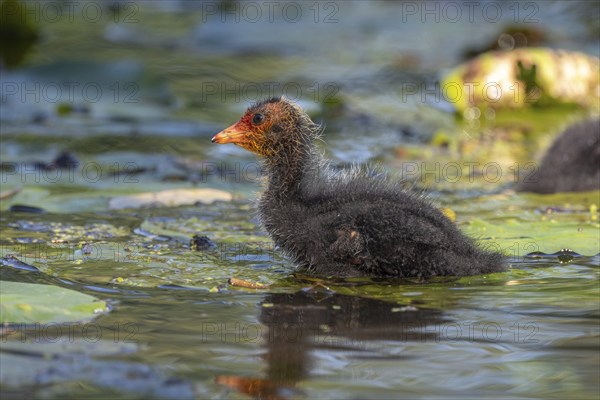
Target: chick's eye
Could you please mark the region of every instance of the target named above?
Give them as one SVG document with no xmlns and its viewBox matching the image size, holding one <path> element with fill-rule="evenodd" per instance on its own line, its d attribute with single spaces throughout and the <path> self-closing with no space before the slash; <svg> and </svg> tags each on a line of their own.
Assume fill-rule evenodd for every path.
<svg viewBox="0 0 600 400">
<path fill-rule="evenodd" d="M 258 113 L 254 115 L 252 119 L 252 123 L 255 125 L 259 125 L 264 122 L 264 115 Z"/>
</svg>

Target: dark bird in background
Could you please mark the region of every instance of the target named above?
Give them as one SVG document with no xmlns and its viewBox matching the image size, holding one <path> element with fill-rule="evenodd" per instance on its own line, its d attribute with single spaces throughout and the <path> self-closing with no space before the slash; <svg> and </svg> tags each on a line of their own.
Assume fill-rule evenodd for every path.
<svg viewBox="0 0 600 400">
<path fill-rule="evenodd" d="M 269 182 L 259 201 L 259 212 L 263 224 L 277 246 L 286 252 L 304 272 L 324 276 L 347 277 L 353 276 L 402 277 L 464 276 L 504 271 L 505 261 L 502 255 L 480 249 L 468 238 L 462 234 L 453 222 L 421 196 L 406 191 L 383 179 L 355 172 L 332 173 L 327 163 L 317 151 L 313 142 L 320 137 L 320 129 L 301 108 L 284 98 L 273 98 L 251 106 L 238 122 L 213 137 L 212 141 L 218 143 L 234 143 L 263 157 Z"/>
<path fill-rule="evenodd" d="M 571 192 L 600 190 L 600 119 L 592 119 L 569 126 L 557 137 L 544 156 L 537 170 L 523 179 L 517 186 L 517 191 L 524 192 L 532 192 L 546 194 L 560 192 Z"/>
</svg>

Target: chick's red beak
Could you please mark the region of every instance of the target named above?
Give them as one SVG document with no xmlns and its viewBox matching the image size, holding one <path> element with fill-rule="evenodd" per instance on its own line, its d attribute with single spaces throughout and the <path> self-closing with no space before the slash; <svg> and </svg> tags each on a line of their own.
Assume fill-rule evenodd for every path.
<svg viewBox="0 0 600 400">
<path fill-rule="evenodd" d="M 246 135 L 250 132 L 245 129 L 237 123 L 223 130 L 217 134 L 212 138 L 212 142 L 220 144 L 232 143 L 236 144 L 248 142 Z"/>
</svg>

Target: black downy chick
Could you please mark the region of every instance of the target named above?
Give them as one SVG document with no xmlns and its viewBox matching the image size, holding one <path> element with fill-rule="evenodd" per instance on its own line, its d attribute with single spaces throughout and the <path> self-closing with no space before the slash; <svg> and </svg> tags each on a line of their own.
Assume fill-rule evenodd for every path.
<svg viewBox="0 0 600 400">
<path fill-rule="evenodd" d="M 531 192 L 543 194 L 562 192 L 571 192 L 600 190 L 600 119 L 591 119 L 569 126 L 557 137 L 544 156 L 538 169 L 532 174 L 525 177 L 517 186 L 516 190 L 522 192 Z"/>
<path fill-rule="evenodd" d="M 263 157 L 268 179 L 267 187 L 260 198 L 259 211 L 264 226 L 278 247 L 285 251 L 304 272 L 325 276 L 345 277 L 358 276 L 385 277 L 403 277 L 464 276 L 497 272 L 505 270 L 505 258 L 500 254 L 479 249 L 472 240 L 463 235 L 453 222 L 421 196 L 408 192 L 386 181 L 355 173 L 332 174 L 321 156 L 315 149 L 314 142 L 320 135 L 320 129 L 301 108 L 284 98 L 273 98 L 251 106 L 238 122 L 213 137 L 212 141 L 218 143 L 234 143 Z"/>
</svg>

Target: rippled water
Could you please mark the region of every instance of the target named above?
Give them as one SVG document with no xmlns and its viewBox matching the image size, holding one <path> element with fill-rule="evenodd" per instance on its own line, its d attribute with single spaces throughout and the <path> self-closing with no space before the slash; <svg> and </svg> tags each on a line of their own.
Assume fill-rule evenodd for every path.
<svg viewBox="0 0 600 400">
<path fill-rule="evenodd" d="M 556 255 L 513 258 L 509 272 L 487 276 L 419 283 L 388 280 L 337 282 L 316 282 L 301 276 L 291 277 L 292 269 L 249 220 L 247 202 L 194 208 L 139 212 L 110 219 L 94 216 L 105 223 L 104 227 L 82 214 L 63 219 L 75 236 L 83 228 L 92 237 L 96 225 L 94 252 L 86 256 L 72 246 L 48 244 L 48 237 L 58 228 L 43 232 L 49 218 L 14 215 L 3 219 L 3 232 L 10 235 L 14 226 L 32 230 L 26 237 L 39 239 L 42 245 L 3 245 L 4 250 L 19 249 L 21 259 L 39 267 L 43 272 L 27 272 L 3 267 L 1 279 L 55 284 L 74 288 L 109 301 L 113 311 L 90 322 L 62 328 L 59 336 L 44 325 L 30 326 L 18 325 L 5 332 L 2 375 L 5 383 L 21 382 L 15 393 L 31 390 L 51 396 L 94 397 L 107 391 L 126 394 L 128 390 L 166 397 L 237 397 L 239 392 L 267 398 L 381 398 L 418 396 L 476 398 L 497 396 L 559 398 L 570 397 L 593 398 L 598 389 L 598 257 L 576 257 L 562 264 Z M 122 228 L 142 224 L 149 232 L 185 235 L 200 231 L 214 239 L 218 246 L 194 253 L 182 241 L 153 239 Z M 227 279 L 232 276 L 273 285 L 270 289 L 254 290 L 227 286 Z M 44 389 L 35 385 L 55 383 Z"/>
<path fill-rule="evenodd" d="M 600 370 L 598 192 L 571 195 L 539 196 L 512 193 L 514 168 L 535 157 L 561 126 L 586 114 L 582 110 L 564 109 L 498 113 L 485 134 L 446 111 L 445 106 L 402 96 L 402 84 L 434 83 L 445 70 L 459 63 L 465 49 L 481 48 L 514 21 L 514 6 L 502 3 L 502 20 L 496 25 L 477 14 L 473 24 L 421 21 L 389 2 L 319 2 L 320 18 L 338 7 L 336 24 L 325 25 L 303 20 L 293 27 L 281 17 L 272 23 L 220 23 L 215 16 L 203 22 L 203 2 L 136 3 L 136 24 L 112 24 L 113 16 L 99 23 L 42 21 L 44 36 L 22 68 L 3 73 L 3 83 L 94 82 L 110 94 L 90 105 L 77 98 L 74 109 L 62 116 L 57 102 L 10 99 L 2 103 L 2 191 L 21 186 L 19 194 L 0 203 L 0 256 L 12 255 L 40 271 L 26 271 L 9 258 L 0 266 L 1 280 L 49 284 L 74 289 L 107 301 L 111 310 L 91 321 L 72 325 L 5 325 L 1 331 L 0 381 L 3 398 L 34 396 L 40 398 L 306 398 L 598 398 Z M 252 99 L 243 89 L 266 81 L 302 87 L 301 105 L 326 126 L 326 150 L 338 167 L 355 162 L 376 162 L 393 174 L 418 171 L 417 187 L 429 187 L 436 204 L 455 211 L 458 225 L 485 246 L 493 246 L 509 255 L 512 268 L 501 274 L 424 282 L 385 280 L 320 281 L 297 274 L 258 225 L 252 200 L 262 181 L 255 158 L 234 147 L 210 145 L 210 136 L 234 120 Z M 598 10 L 588 3 L 532 2 L 518 10 L 539 19 L 533 26 L 547 34 L 547 45 L 598 54 L 597 20 L 582 24 Z M 192 187 L 225 189 L 234 193 L 234 201 L 192 206 L 114 210 L 108 200 L 119 195 Z M 483 171 L 450 180 L 443 166 L 464 161 L 498 164 L 503 178 L 491 181 Z M 46 168 L 62 150 L 74 154 L 81 164 L 75 170 Z M 270 286 L 266 289 L 246 289 L 227 284 L 231 276 Z M 193 235 L 205 235 L 215 244 L 202 251 L 189 248 Z M 15 205 L 39 206 L 45 213 L 8 211 Z M 136 82 L 135 103 L 123 102 Z M 450 146 L 432 146 L 441 136 Z M 495 2 L 480 2 L 477 7 L 494 7 Z"/>
</svg>

